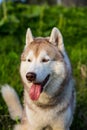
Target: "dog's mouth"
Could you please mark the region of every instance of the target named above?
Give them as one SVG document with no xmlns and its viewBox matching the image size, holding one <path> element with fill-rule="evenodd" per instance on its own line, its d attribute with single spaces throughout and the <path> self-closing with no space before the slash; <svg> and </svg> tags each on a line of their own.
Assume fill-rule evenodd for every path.
<svg viewBox="0 0 87 130">
<path fill-rule="evenodd" d="M 48 74 L 44 80 L 43 82 L 39 83 L 33 83 L 31 87 L 30 86 L 29 95 L 32 100 L 38 100 L 40 96 L 40 95 L 42 92 L 44 88 L 48 82 L 50 77 L 50 74 Z"/>
</svg>

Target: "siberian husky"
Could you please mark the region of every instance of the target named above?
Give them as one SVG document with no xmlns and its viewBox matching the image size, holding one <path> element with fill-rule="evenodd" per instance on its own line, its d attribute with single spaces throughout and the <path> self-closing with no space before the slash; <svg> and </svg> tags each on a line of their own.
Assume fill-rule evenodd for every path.
<svg viewBox="0 0 87 130">
<path fill-rule="evenodd" d="M 52 30 L 51 35 L 48 37 L 42 38 L 44 37 L 39 37 L 35 38 L 33 37 L 30 29 L 28 28 L 26 35 L 26 44 L 24 48 L 23 52 L 21 56 L 20 75 L 21 75 L 22 81 L 24 85 L 24 106 L 22 107 L 20 103 L 19 99 L 14 89 L 10 87 L 7 85 L 3 86 L 1 91 L 4 99 L 8 107 L 11 118 L 15 120 L 16 116 L 17 117 L 21 120 L 21 123 L 15 126 L 13 130 L 69 130 L 72 122 L 75 106 L 75 96 L 74 83 L 72 75 L 72 71 L 70 62 L 64 47 L 63 38 L 61 33 L 55 26 Z"/>
</svg>

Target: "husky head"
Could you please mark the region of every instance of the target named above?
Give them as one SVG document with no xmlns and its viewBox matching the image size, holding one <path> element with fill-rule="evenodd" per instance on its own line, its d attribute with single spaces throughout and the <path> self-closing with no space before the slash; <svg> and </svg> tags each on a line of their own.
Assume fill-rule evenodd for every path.
<svg viewBox="0 0 87 130">
<path fill-rule="evenodd" d="M 71 71 L 71 68 L 70 63 L 64 48 L 63 40 L 62 36 L 60 32 L 57 28 L 54 27 L 52 30 L 50 37 L 42 38 L 43 37 L 33 38 L 33 37 L 30 29 L 27 30 L 26 37 L 26 44 L 23 52 L 21 56 L 21 61 L 20 72 L 22 79 L 22 80 L 27 88 L 27 91 L 29 91 L 29 95 L 32 100 L 39 100 L 45 95 L 54 96 L 54 95 L 58 90 L 61 86 L 61 85 L 65 80 L 67 78 Z"/>
</svg>

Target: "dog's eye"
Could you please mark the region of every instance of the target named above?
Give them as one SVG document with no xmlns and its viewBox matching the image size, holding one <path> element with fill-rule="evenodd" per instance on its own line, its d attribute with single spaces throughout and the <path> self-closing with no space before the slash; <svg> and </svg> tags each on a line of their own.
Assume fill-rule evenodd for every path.
<svg viewBox="0 0 87 130">
<path fill-rule="evenodd" d="M 28 62 L 31 62 L 31 59 L 28 59 Z"/>
<path fill-rule="evenodd" d="M 42 61 L 43 62 L 48 62 L 50 60 L 48 59 L 43 58 Z"/>
</svg>

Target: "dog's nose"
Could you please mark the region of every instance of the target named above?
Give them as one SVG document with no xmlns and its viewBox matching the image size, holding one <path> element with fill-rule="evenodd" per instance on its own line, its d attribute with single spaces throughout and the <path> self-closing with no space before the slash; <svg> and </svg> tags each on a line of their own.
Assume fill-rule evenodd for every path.
<svg viewBox="0 0 87 130">
<path fill-rule="evenodd" d="M 27 80 L 33 82 L 31 81 L 35 81 L 36 77 L 36 74 L 32 72 L 28 72 L 26 75 Z"/>
</svg>

